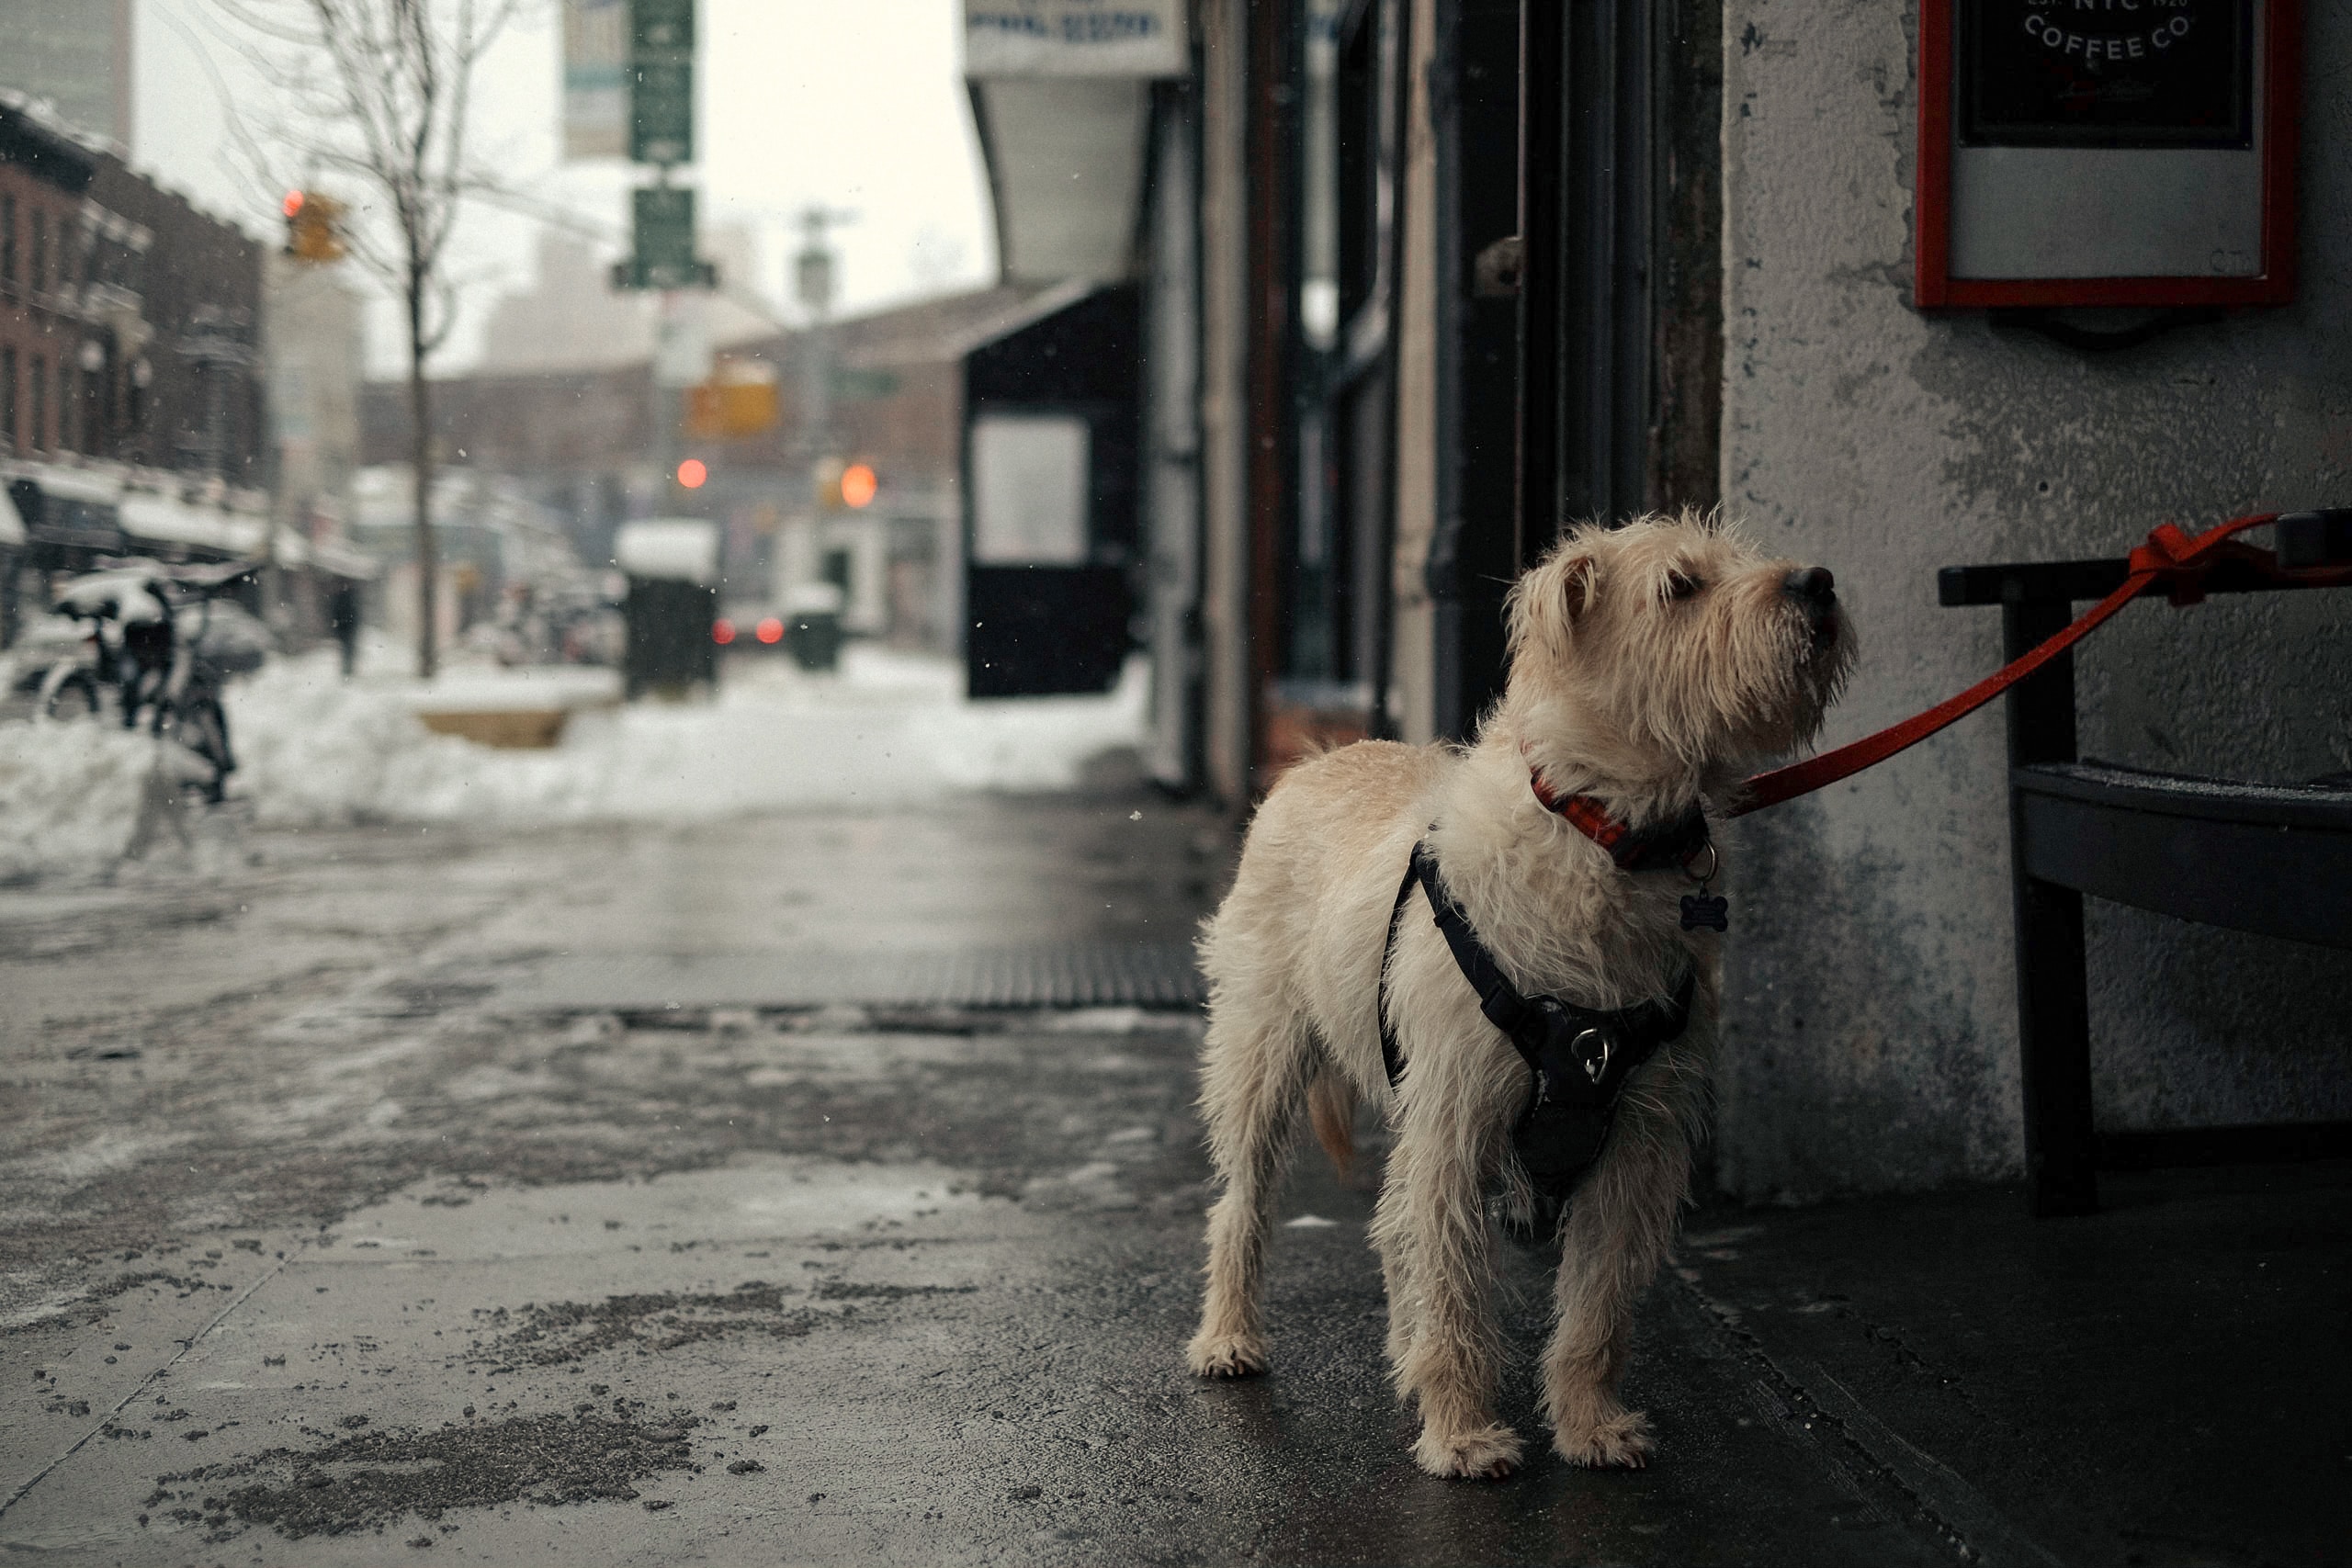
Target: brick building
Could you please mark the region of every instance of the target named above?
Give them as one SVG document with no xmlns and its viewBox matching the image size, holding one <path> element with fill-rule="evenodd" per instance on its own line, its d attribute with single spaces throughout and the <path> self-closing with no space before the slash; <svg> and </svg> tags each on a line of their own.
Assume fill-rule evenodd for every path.
<svg viewBox="0 0 2352 1568">
<path fill-rule="evenodd" d="M 216 476 L 235 486 L 261 477 L 263 423 L 255 351 L 262 279 L 262 244 L 132 170 L 110 145 L 85 141 L 20 98 L 0 94 L 0 452 L 14 457 L 64 455 Z"/>
<path fill-rule="evenodd" d="M 106 417 L 85 451 L 147 467 L 217 475 L 233 485 L 260 485 L 266 478 L 264 400 L 259 354 L 265 244 L 136 172 L 111 152 L 100 151 L 89 194 L 98 209 L 152 237 L 146 264 L 127 298 L 120 290 L 98 305 L 104 328 Z"/>
<path fill-rule="evenodd" d="M 0 642 L 13 634 L 24 574 L 78 570 L 97 557 L 127 553 L 241 555 L 259 548 L 266 504 L 256 488 L 266 480 L 258 358 L 263 245 L 131 169 L 115 145 L 82 136 L 26 97 L 0 90 L 0 473 L 12 504 L 0 517 Z"/>
<path fill-rule="evenodd" d="M 96 154 L 53 126 L 12 104 L 0 100 L 0 448 L 13 455 L 77 449 L 87 439 L 80 418 L 85 348 L 95 338 L 77 288 L 90 246 L 85 242 L 111 225 L 87 194 L 98 167 Z M 125 243 L 105 246 L 108 262 L 143 252 L 149 236 L 117 229 Z"/>
</svg>

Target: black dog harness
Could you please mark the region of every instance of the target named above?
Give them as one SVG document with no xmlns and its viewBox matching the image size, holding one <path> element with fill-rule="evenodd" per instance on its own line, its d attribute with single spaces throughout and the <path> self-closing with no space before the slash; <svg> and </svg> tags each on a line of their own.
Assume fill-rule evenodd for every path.
<svg viewBox="0 0 2352 1568">
<path fill-rule="evenodd" d="M 1443 887 L 1434 855 L 1424 841 L 1416 845 L 1392 909 L 1387 942 L 1392 951 L 1400 917 L 1417 882 L 1422 888 L 1458 967 L 1478 995 L 1482 1015 L 1509 1037 L 1535 1077 L 1535 1096 L 1512 1130 L 1514 1150 L 1538 1190 L 1563 1199 L 1601 1151 L 1623 1083 L 1660 1045 L 1680 1037 L 1688 1024 L 1696 969 L 1687 970 L 1670 1000 L 1653 999 L 1611 1011 L 1589 1009 L 1550 996 L 1522 997 L 1478 939 L 1461 907 Z M 1393 1088 L 1403 1071 L 1398 1044 L 1385 1005 L 1385 960 L 1379 1010 L 1385 1066 Z"/>
</svg>

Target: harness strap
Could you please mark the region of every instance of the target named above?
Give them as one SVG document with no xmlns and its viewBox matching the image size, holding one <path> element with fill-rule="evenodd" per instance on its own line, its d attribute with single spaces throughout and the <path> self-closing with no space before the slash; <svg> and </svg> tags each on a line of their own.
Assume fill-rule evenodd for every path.
<svg viewBox="0 0 2352 1568">
<path fill-rule="evenodd" d="M 1392 907 L 1377 984 L 1376 1006 L 1385 1070 L 1393 1090 L 1397 1085 L 1403 1069 L 1400 1050 L 1386 1004 L 1386 976 L 1388 956 L 1395 951 L 1396 933 L 1405 907 L 1419 877 L 1419 844 L 1409 858 Z"/>
<path fill-rule="evenodd" d="M 1612 1103 L 1625 1078 L 1661 1044 L 1679 1037 L 1687 1026 L 1696 972 L 1688 969 L 1671 998 L 1653 998 L 1614 1011 L 1590 1009 L 1547 995 L 1530 998 L 1520 994 L 1476 935 L 1461 906 L 1442 886 L 1434 854 L 1425 841 L 1415 846 L 1390 915 L 1387 949 L 1393 951 L 1399 919 L 1416 884 L 1422 888 L 1458 967 L 1478 996 L 1482 1014 L 1508 1036 L 1538 1079 L 1538 1102 L 1604 1107 Z M 1384 1063 L 1393 1088 L 1401 1076 L 1402 1061 L 1393 1022 L 1387 1013 L 1385 961 L 1378 999 Z"/>
</svg>

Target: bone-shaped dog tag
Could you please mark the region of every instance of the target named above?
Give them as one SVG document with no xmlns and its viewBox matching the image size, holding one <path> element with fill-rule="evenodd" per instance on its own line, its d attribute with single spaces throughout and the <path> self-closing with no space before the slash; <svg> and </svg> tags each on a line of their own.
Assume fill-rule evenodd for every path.
<svg viewBox="0 0 2352 1568">
<path fill-rule="evenodd" d="M 1721 896 L 1712 896 L 1702 892 L 1696 894 L 1683 895 L 1680 900 L 1680 928 L 1687 931 L 1707 927 L 1718 932 L 1728 932 L 1728 898 Z"/>
</svg>

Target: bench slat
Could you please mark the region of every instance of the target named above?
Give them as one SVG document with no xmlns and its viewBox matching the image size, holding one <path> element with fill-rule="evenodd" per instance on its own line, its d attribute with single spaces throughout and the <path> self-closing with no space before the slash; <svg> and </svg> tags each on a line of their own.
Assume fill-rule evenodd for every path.
<svg viewBox="0 0 2352 1568">
<path fill-rule="evenodd" d="M 2034 764 L 2013 768 L 2025 874 L 2038 880 L 2184 919 L 2301 942 L 2352 949 L 2352 789 L 2248 785 L 2086 764 Z"/>
<path fill-rule="evenodd" d="M 2065 603 L 2099 600 L 2121 586 L 2131 572 L 2127 558 L 1945 567 L 1938 572 L 1939 604 L 1943 607 L 1980 606 L 2041 601 Z M 2337 582 L 2285 581 L 2256 570 L 2234 558 L 2216 561 L 2200 585 L 2206 594 L 2286 592 L 2344 586 Z M 2143 591 L 2143 596 L 2164 596 L 2169 592 L 2160 581 Z"/>
<path fill-rule="evenodd" d="M 2324 1122 L 2107 1131 L 2098 1134 L 2098 1165 L 2105 1169 L 2144 1170 L 2178 1167 L 2290 1162 L 2352 1157 L 2352 1122 Z"/>
</svg>

